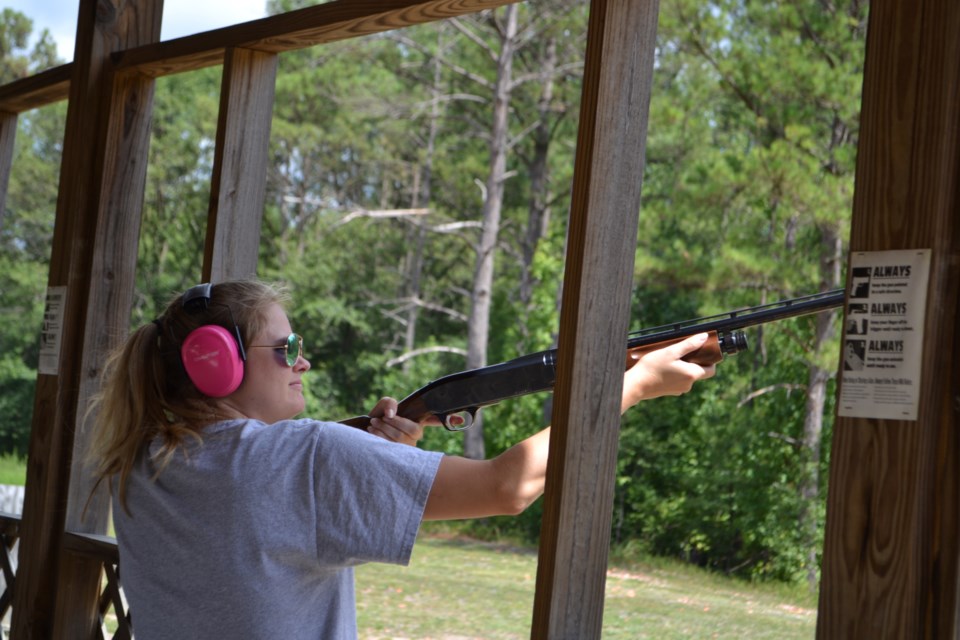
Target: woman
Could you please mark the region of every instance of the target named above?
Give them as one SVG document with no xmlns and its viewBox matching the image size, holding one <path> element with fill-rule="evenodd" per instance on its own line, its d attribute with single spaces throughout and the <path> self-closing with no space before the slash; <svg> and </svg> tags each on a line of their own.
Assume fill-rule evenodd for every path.
<svg viewBox="0 0 960 640">
<path fill-rule="evenodd" d="M 396 416 L 395 399 L 385 397 L 374 406 L 369 433 L 334 423 L 292 418 L 303 411 L 302 375 L 311 368 L 302 353 L 302 339 L 292 331 L 283 306 L 289 301 L 281 290 L 254 280 L 197 286 L 173 300 L 159 319 L 136 330 L 110 360 L 97 404 L 93 455 L 99 479 L 109 481 L 117 507 L 114 512 L 123 580 L 137 638 L 355 638 L 357 634 L 352 566 L 364 562 L 408 563 L 421 520 L 466 518 L 519 513 L 541 495 L 545 481 L 549 428 L 525 440 L 492 460 L 473 460 L 420 450 L 415 446 L 424 426 Z M 705 342 L 704 334 L 649 354 L 625 374 L 622 411 L 646 398 L 683 393 L 715 371 L 679 359 Z"/>
</svg>

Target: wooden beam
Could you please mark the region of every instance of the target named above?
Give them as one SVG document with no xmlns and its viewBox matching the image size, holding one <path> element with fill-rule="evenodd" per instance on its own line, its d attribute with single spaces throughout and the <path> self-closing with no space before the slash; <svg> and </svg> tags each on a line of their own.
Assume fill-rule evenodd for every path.
<svg viewBox="0 0 960 640">
<path fill-rule="evenodd" d="M 917 420 L 909 421 L 838 417 L 833 438 L 817 638 L 898 638 L 925 639 L 958 637 L 958 581 L 960 577 L 960 441 L 957 400 L 960 396 L 958 289 L 960 278 L 960 40 L 960 4 L 952 0 L 877 0 L 871 2 L 850 251 L 932 249 Z"/>
<path fill-rule="evenodd" d="M 67 99 L 69 92 L 69 86 L 73 71 L 73 63 L 57 66 L 26 78 L 16 80 L 0 87 L 0 111 L 18 113 Z"/>
<path fill-rule="evenodd" d="M 104 98 L 110 94 L 105 68 L 111 51 L 152 41 L 159 37 L 162 2 L 153 0 L 127 0 L 108 12 L 102 0 L 80 0 L 76 52 L 72 73 L 48 286 L 50 291 L 64 291 L 59 349 L 54 355 L 53 371 L 40 371 L 37 381 L 27 471 L 20 554 L 11 633 L 16 638 L 57 638 L 53 631 L 59 584 L 61 545 L 66 516 L 73 449 L 83 375 L 83 353 L 90 300 L 91 274 L 100 207 L 105 127 Z M 96 576 L 88 574 L 83 583 L 96 586 Z"/>
<path fill-rule="evenodd" d="M 277 54 L 241 49 L 230 49 L 224 67 L 220 106 L 203 265 L 203 281 L 208 282 L 238 277 L 250 277 L 256 274 L 261 225 L 269 160 L 268 153 L 278 58 Z"/>
<path fill-rule="evenodd" d="M 239 48 L 278 53 L 300 49 L 324 43 L 374 34 L 390 30 L 447 19 L 509 4 L 517 0 L 336 0 L 265 18 L 118 53 L 114 58 L 119 69 L 137 68 L 141 73 L 158 76 L 173 74 L 221 64 L 228 49 Z"/>
<path fill-rule="evenodd" d="M 555 389 L 549 463 L 533 622 L 533 638 L 600 638 L 619 432 L 624 343 L 609 337 L 627 335 L 633 270 L 659 4 L 657 0 L 592 0 L 589 23 L 560 326 L 558 376 Z"/>
</svg>

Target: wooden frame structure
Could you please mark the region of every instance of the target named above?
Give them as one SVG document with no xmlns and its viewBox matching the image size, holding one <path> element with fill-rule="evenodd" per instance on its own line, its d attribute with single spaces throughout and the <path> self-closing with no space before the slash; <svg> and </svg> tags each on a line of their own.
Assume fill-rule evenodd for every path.
<svg viewBox="0 0 960 640">
<path fill-rule="evenodd" d="M 0 88 L 0 206 L 9 176 L 18 113 L 56 101 L 69 100 L 49 287 L 66 295 L 58 370 L 38 375 L 23 521 L 3 523 L 4 543 L 19 534 L 22 547 L 13 596 L 13 638 L 98 638 L 101 609 L 111 598 L 121 608 L 114 581 L 100 597 L 101 571 L 116 568 L 109 541 L 102 539 L 109 507 L 103 494 L 79 517 L 91 483 L 73 457 L 84 436 L 78 410 L 92 393 L 102 356 L 129 322 L 155 78 L 211 65 L 223 65 L 223 79 L 202 277 L 213 280 L 255 273 L 277 59 L 280 52 L 495 8 L 508 0 L 342 0 L 167 42 L 159 42 L 161 0 L 80 0 L 75 61 Z M 930 638 L 958 635 L 958 507 L 960 472 L 957 427 L 958 366 L 951 357 L 958 339 L 956 282 L 960 271 L 960 104 L 960 6 L 950 0 L 874 0 L 871 11 L 852 248 L 860 250 L 918 247 L 934 249 L 923 373 L 923 407 L 917 423 L 838 419 L 834 446 L 818 637 Z M 615 469 L 622 349 L 603 338 L 626 331 L 659 0 L 592 0 L 560 333 L 561 364 L 555 397 L 553 438 L 532 633 L 537 638 L 599 638 Z M 868 464 L 854 464 L 871 450 Z"/>
<path fill-rule="evenodd" d="M 932 257 L 925 326 L 918 420 L 912 421 L 837 418 L 832 446 L 818 623 L 819 638 L 955 638 L 960 636 L 960 538 L 960 419 L 960 325 L 958 319 L 960 268 L 960 41 L 960 4 L 950 0 L 882 1 L 871 2 L 850 252 L 930 248 Z"/>
</svg>

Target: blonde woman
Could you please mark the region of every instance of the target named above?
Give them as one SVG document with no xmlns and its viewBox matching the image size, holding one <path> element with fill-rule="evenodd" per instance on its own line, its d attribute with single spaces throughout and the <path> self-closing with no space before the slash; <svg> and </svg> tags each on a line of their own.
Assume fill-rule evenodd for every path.
<svg viewBox="0 0 960 640">
<path fill-rule="evenodd" d="M 396 416 L 397 400 L 384 398 L 369 412 L 374 418 L 367 432 L 328 421 L 294 418 L 305 409 L 301 378 L 311 367 L 302 352 L 303 339 L 292 330 L 284 308 L 290 301 L 280 289 L 256 280 L 199 285 L 175 298 L 159 318 L 133 332 L 110 361 L 95 412 L 94 458 L 99 477 L 111 485 L 123 582 L 137 638 L 357 638 L 352 566 L 365 562 L 408 563 L 421 521 L 518 514 L 542 494 L 546 470 L 549 427 L 490 460 L 474 460 L 417 449 L 424 426 Z M 624 411 L 644 398 L 685 393 L 696 381 L 712 376 L 715 370 L 680 360 L 704 342 L 703 334 L 649 354 L 625 374 L 622 407 Z"/>
</svg>

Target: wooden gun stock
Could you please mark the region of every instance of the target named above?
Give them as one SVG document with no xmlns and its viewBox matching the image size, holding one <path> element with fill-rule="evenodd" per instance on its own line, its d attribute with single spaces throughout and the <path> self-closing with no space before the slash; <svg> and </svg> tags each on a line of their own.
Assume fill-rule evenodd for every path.
<svg viewBox="0 0 960 640">
<path fill-rule="evenodd" d="M 725 332 L 709 331 L 707 341 L 698 349 L 684 356 L 683 360 L 704 366 L 716 364 L 723 360 L 725 355 L 732 355 L 748 349 L 748 345 L 745 333 L 741 331 Z M 684 340 L 686 336 L 644 345 L 628 348 L 627 352 L 626 367 L 628 369 L 635 365 L 644 354 Z"/>
</svg>

